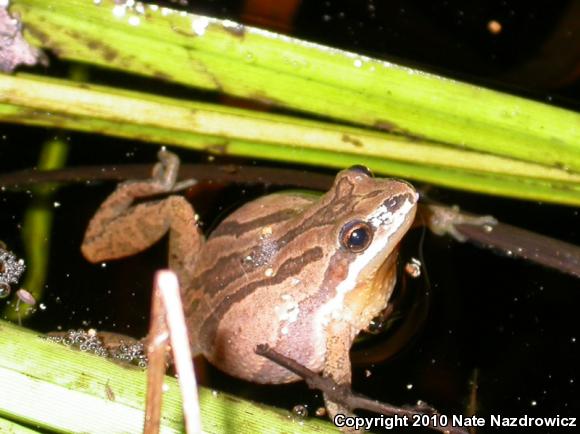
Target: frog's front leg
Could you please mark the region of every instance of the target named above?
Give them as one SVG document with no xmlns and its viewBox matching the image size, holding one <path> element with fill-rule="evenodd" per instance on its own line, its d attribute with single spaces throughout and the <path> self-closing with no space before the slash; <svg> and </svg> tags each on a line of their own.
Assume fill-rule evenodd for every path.
<svg viewBox="0 0 580 434">
<path fill-rule="evenodd" d="M 91 263 L 130 256 L 149 247 L 169 232 L 169 267 L 177 273 L 182 288 L 189 288 L 196 257 L 203 243 L 203 237 L 198 227 L 192 206 L 182 197 L 173 195 L 160 200 L 155 200 L 134 205 L 135 199 L 145 198 L 155 195 L 176 191 L 182 185 L 176 184 L 179 160 L 176 155 L 163 150 L 158 155 L 160 162 L 154 167 L 152 179 L 141 181 L 130 181 L 119 184 L 117 188 L 103 203 L 88 225 L 81 248 L 83 254 Z"/>
<path fill-rule="evenodd" d="M 351 365 L 349 353 L 354 337 L 351 325 L 345 321 L 333 320 L 328 327 L 328 335 L 326 347 L 326 354 L 323 372 L 323 376 L 332 378 L 339 385 L 351 385 Z M 333 420 L 337 414 L 352 415 L 352 412 L 341 404 L 334 402 L 325 394 L 324 396 L 325 404 L 330 419 Z"/>
</svg>

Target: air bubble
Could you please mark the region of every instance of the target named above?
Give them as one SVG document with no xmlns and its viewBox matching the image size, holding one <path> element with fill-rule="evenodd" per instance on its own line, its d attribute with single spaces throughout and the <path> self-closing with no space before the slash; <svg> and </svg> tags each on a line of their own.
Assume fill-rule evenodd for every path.
<svg viewBox="0 0 580 434">
<path fill-rule="evenodd" d="M 297 405 L 295 405 L 292 410 L 293 414 L 299 417 L 300 418 L 306 418 L 308 415 L 308 411 L 305 405 L 299 404 Z"/>
</svg>

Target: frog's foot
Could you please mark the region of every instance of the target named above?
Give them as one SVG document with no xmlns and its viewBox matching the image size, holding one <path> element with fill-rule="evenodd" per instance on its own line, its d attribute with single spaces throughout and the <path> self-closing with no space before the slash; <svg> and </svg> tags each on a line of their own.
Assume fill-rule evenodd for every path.
<svg viewBox="0 0 580 434">
<path fill-rule="evenodd" d="M 426 224 L 430 229 L 434 233 L 441 236 L 445 235 L 449 235 L 460 242 L 466 241 L 466 237 L 456 229 L 455 225 L 462 224 L 481 226 L 495 226 L 498 222 L 494 217 L 489 215 L 483 216 L 473 216 L 461 213 L 459 207 L 455 206 L 451 207 L 447 207 L 432 205 L 426 205 Z"/>
<path fill-rule="evenodd" d="M 179 157 L 174 153 L 167 151 L 165 147 L 162 147 L 158 153 L 159 162 L 153 167 L 153 181 L 159 184 L 163 188 L 165 192 L 177 192 L 189 188 L 198 182 L 194 179 L 188 179 L 178 182 L 177 179 L 180 163 Z"/>
<path fill-rule="evenodd" d="M 169 151 L 163 146 L 157 154 L 159 162 L 154 167 L 152 173 L 152 178 L 150 182 L 154 183 L 167 192 L 171 191 L 176 184 L 180 163 L 179 157 L 175 154 Z"/>
<path fill-rule="evenodd" d="M 164 147 L 158 153 L 159 162 L 153 167 L 152 176 L 149 180 L 131 180 L 120 184 L 119 189 L 125 193 L 125 195 L 134 198 L 145 198 L 149 196 L 166 193 L 171 193 L 187 189 L 198 182 L 194 179 L 190 179 L 178 182 L 177 181 L 180 163 L 179 157 L 175 154 L 166 150 Z"/>
</svg>

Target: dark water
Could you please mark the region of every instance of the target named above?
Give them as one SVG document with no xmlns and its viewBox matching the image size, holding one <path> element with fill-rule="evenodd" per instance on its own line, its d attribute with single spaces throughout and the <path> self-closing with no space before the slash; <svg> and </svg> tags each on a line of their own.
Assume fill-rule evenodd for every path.
<svg viewBox="0 0 580 434">
<path fill-rule="evenodd" d="M 470 380 L 477 379 L 476 413 L 487 418 L 492 414 L 507 416 L 578 416 L 580 408 L 578 367 L 580 363 L 578 307 L 580 303 L 580 280 L 479 248 L 426 234 L 423 253 L 431 283 L 428 318 L 401 352 L 380 365 L 354 368 L 354 387 L 357 391 L 394 404 L 407 405 L 422 399 L 446 414 L 463 414 L 471 396 Z M 409 64 L 423 64 L 426 68 L 574 109 L 578 109 L 578 82 L 562 74 L 559 80 L 545 80 L 545 75 L 521 73 L 523 65 L 535 59 L 542 47 L 557 29 L 573 2 L 517 2 L 483 1 L 471 2 L 469 8 L 458 1 L 412 2 L 321 1 L 304 3 L 296 15 L 294 33 L 303 38 L 387 58 L 396 57 Z M 45 296 L 41 301 L 47 306 L 25 325 L 43 331 L 83 327 L 95 327 L 140 336 L 146 334 L 151 281 L 154 270 L 166 264 L 164 242 L 138 256 L 104 265 L 89 265 L 78 253 L 85 226 L 102 200 L 113 190 L 113 183 L 93 185 L 70 185 L 58 189 L 47 205 L 55 211 Z M 41 143 L 58 134 L 70 142 L 69 166 L 153 162 L 157 148 L 129 141 L 42 129 L 1 125 L 0 172 L 35 166 Z M 430 187 L 429 197 L 481 214 L 491 214 L 505 222 L 580 245 L 579 209 L 496 198 Z M 258 386 L 229 378 L 210 368 L 205 381 L 219 389 L 289 408 L 297 404 L 307 405 L 311 413 L 322 403 L 319 395 L 300 384 L 285 386 Z M 18 254 L 23 254 L 20 232 L 23 216 L 34 195 L 28 192 L 2 192 L 0 199 L 0 238 Z M 207 227 L 233 205 L 265 192 L 262 188 L 245 189 L 229 187 L 191 198 Z M 241 2 L 197 1 L 192 9 L 236 19 L 242 8 Z M 418 254 L 420 233 L 413 233 L 406 240 L 402 254 L 403 261 Z M 501 21 L 504 29 L 500 35 L 491 35 L 486 26 L 490 19 Z M 185 162 L 205 161 L 207 156 L 178 150 Z M 419 293 L 425 292 L 425 279 L 409 280 L 408 286 Z M 58 75 L 67 68 L 55 61 L 50 72 Z M 99 80 L 124 80 L 99 72 Z M 527 428 L 526 432 L 551 432 L 545 428 Z M 477 433 L 497 431 L 488 425 Z M 520 81 L 513 72 L 521 71 Z"/>
</svg>

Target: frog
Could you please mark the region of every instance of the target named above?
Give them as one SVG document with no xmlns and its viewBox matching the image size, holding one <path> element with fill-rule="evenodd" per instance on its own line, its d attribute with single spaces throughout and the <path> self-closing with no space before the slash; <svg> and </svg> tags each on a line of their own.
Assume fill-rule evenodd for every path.
<svg viewBox="0 0 580 434">
<path fill-rule="evenodd" d="M 398 245 L 413 224 L 419 195 L 412 185 L 402 180 L 375 177 L 367 167 L 357 165 L 339 172 L 329 190 L 321 195 L 295 190 L 271 193 L 246 203 L 227 216 L 206 238 L 201 229 L 193 204 L 176 192 L 186 186 L 177 181 L 180 159 L 173 153 L 162 148 L 150 179 L 125 181 L 104 201 L 88 224 L 81 247 L 84 257 L 94 263 L 118 259 L 141 252 L 169 234 L 168 265 L 178 276 L 192 354 L 204 356 L 212 364 L 229 375 L 255 383 L 280 384 L 301 380 L 297 375 L 255 353 L 257 345 L 263 344 L 341 385 L 351 383 L 350 349 L 355 339 L 388 304 L 397 280 Z M 348 411 L 325 397 L 326 408 L 331 416 Z"/>
</svg>

